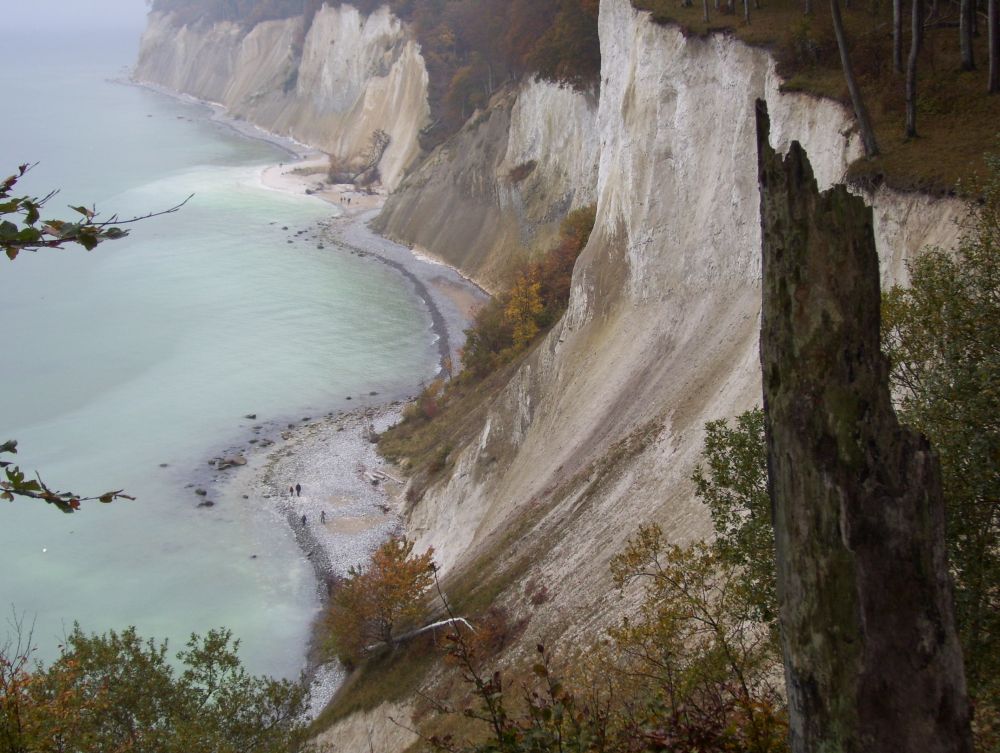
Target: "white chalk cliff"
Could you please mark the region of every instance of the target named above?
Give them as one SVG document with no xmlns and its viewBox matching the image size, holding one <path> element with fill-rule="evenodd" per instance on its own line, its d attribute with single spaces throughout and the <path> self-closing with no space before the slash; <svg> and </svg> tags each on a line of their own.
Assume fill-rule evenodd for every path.
<svg viewBox="0 0 1000 753">
<path fill-rule="evenodd" d="M 607 562 L 641 521 L 656 520 L 680 543 L 710 533 L 707 513 L 695 499 L 689 478 L 700 452 L 705 421 L 731 417 L 759 403 L 761 393 L 758 355 L 760 232 L 753 107 L 757 97 L 768 101 L 776 147 L 784 150 L 795 139 L 806 148 L 822 188 L 840 180 L 860 151 L 849 114 L 836 103 L 782 92 L 771 56 L 724 35 L 688 39 L 677 28 L 655 25 L 626 0 L 601 0 L 602 78 L 596 137 L 598 143 L 597 224 L 575 270 L 569 310 L 511 382 L 491 410 L 476 441 L 457 451 L 456 471 L 448 482 L 431 490 L 411 512 L 410 530 L 422 546 L 434 546 L 446 568 L 461 568 L 527 515 L 535 517 L 520 547 L 533 537 L 545 542 L 531 576 L 559 585 L 549 609 L 597 614 L 608 585 Z M 871 196 L 885 283 L 903 279 L 905 259 L 927 244 L 953 245 L 963 207 L 957 202 L 881 190 Z M 550 104 L 545 117 L 556 120 L 559 110 Z M 570 119 L 578 110 L 568 106 L 560 113 Z"/>
<path fill-rule="evenodd" d="M 417 45 L 409 37 L 401 21 L 384 8 L 366 17 L 350 5 L 321 7 L 305 35 L 300 56 L 295 53 L 295 41 L 302 32 L 303 18 L 263 22 L 248 30 L 230 22 L 179 27 L 171 14 L 151 13 L 143 38 L 134 78 L 222 105 L 232 114 L 270 131 L 322 149 L 341 161 L 357 161 L 368 150 L 374 130 L 383 129 L 392 139 L 379 165 L 384 185 L 392 191 L 419 153 L 418 132 L 428 122 L 427 71 Z"/>
<path fill-rule="evenodd" d="M 475 436 L 453 451 L 454 472 L 411 506 L 408 523 L 419 548 L 433 546 L 447 578 L 483 563 L 518 575 L 499 598 L 518 610 L 526 579 L 547 585 L 551 600 L 535 609 L 531 627 L 591 635 L 617 607 L 609 589 L 608 562 L 640 522 L 657 521 L 678 544 L 708 535 L 712 527 L 688 480 L 701 450 L 704 422 L 735 415 L 759 403 L 760 226 L 753 109 L 757 97 L 768 101 L 775 146 L 784 151 L 794 139 L 804 144 L 822 188 L 839 181 L 860 152 L 851 117 L 839 104 L 800 94 L 782 93 L 774 62 L 766 52 L 722 35 L 688 39 L 676 28 L 656 25 L 626 0 L 600 0 L 602 67 L 599 95 L 533 81 L 503 93 L 451 140 L 402 177 L 415 152 L 416 131 L 426 119 L 426 72 L 403 27 L 383 11 L 363 21 L 349 8 L 323 10 L 309 33 L 293 93 L 286 93 L 294 21 L 262 24 L 244 37 L 224 24 L 204 30 L 177 30 L 166 16 L 151 18 L 138 76 L 217 102 L 265 127 L 320 145 L 342 145 L 377 126 L 391 131 L 397 152 L 383 173 L 395 191 L 379 221 L 382 231 L 444 258 L 489 285 L 496 283 L 512 248 L 544 244 L 567 210 L 596 201 L 598 222 L 576 266 L 568 311 L 493 402 Z M 903 280 L 905 260 L 927 244 L 954 245 L 961 203 L 881 189 L 867 197 L 873 208 L 884 283 Z M 344 42 L 346 26 L 369 30 L 356 56 L 322 50 Z M 350 722 L 328 739 L 349 741 Z M 372 113 L 357 102 L 372 99 Z"/>
</svg>

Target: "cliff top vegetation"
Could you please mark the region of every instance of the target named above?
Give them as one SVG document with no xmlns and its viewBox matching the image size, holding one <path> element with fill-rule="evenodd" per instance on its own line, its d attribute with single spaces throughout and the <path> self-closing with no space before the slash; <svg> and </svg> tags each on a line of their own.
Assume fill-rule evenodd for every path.
<svg viewBox="0 0 1000 753">
<path fill-rule="evenodd" d="M 894 54 L 893 3 L 847 1 L 843 16 L 848 55 L 865 101 L 881 151 L 874 159 L 858 159 L 848 175 L 854 183 L 871 187 L 884 183 L 901 190 L 921 190 L 936 194 L 962 193 L 962 178 L 984 177 L 987 173 L 983 155 L 995 150 L 1000 129 L 1000 96 L 988 94 L 988 25 L 985 0 L 969 0 L 973 14 L 970 56 L 976 68 L 965 71 L 960 34 L 962 5 L 956 0 L 929 1 L 922 22 L 923 39 L 916 57 L 917 83 L 916 99 L 917 137 L 906 136 L 906 76 L 893 58 L 911 52 L 913 38 L 910 5 L 901 8 L 899 52 Z M 769 49 L 775 56 L 787 90 L 800 91 L 851 104 L 829 9 L 824 3 L 812 8 L 809 0 L 755 0 L 748 11 L 738 0 L 710 0 L 694 4 L 673 0 L 632 0 L 633 7 L 650 12 L 653 22 L 678 25 L 688 35 L 730 34 L 749 44 Z"/>
</svg>

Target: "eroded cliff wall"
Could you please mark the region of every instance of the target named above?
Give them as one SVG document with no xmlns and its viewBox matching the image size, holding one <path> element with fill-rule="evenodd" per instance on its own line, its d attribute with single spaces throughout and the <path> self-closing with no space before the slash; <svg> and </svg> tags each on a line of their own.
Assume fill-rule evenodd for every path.
<svg viewBox="0 0 1000 753">
<path fill-rule="evenodd" d="M 460 132 L 418 167 L 389 199 L 375 226 L 392 239 L 417 246 L 430 254 L 460 268 L 487 288 L 500 287 L 511 256 L 544 248 L 555 236 L 559 223 L 569 210 L 594 203 L 600 145 L 597 134 L 597 94 L 547 82 L 531 80 L 507 89 L 495 97 L 488 110 L 472 118 Z"/>
<path fill-rule="evenodd" d="M 384 8 L 365 17 L 349 4 L 335 7 L 323 6 L 316 14 L 297 54 L 296 41 L 302 34 L 303 18 L 263 22 L 248 30 L 227 21 L 212 25 L 178 26 L 170 14 L 152 13 L 144 34 L 134 75 L 137 81 L 152 83 L 225 106 L 229 112 L 274 133 L 285 135 L 328 152 L 338 161 L 357 162 L 368 150 L 374 130 L 383 129 L 392 137 L 379 166 L 383 182 L 390 191 L 397 187 L 405 170 L 419 154 L 418 134 L 429 118 L 426 69 L 417 44 L 410 39 L 402 22 Z"/>
<path fill-rule="evenodd" d="M 700 454 L 705 421 L 733 416 L 759 403 L 760 227 L 753 103 L 763 97 L 772 115 L 772 143 L 782 153 L 797 139 L 808 153 L 821 189 L 836 183 L 860 152 L 850 116 L 836 103 L 779 91 L 780 82 L 769 54 L 724 36 L 688 39 L 675 28 L 655 25 L 626 0 L 600 0 L 602 71 L 599 95 L 533 81 L 503 92 L 456 136 L 402 179 L 426 118 L 426 71 L 399 23 L 383 12 L 364 20 L 350 8 L 324 9 L 313 23 L 298 63 L 291 49 L 300 21 L 262 23 L 248 34 L 224 23 L 207 29 L 177 29 L 167 17 L 151 17 L 137 77 L 224 104 L 236 114 L 339 154 L 349 154 L 377 127 L 394 135 L 382 174 L 395 191 L 378 222 L 388 235 L 425 248 L 488 285 L 497 285 L 513 250 L 543 246 L 569 208 L 597 202 L 597 221 L 590 242 L 577 263 L 568 311 L 493 402 L 475 440 L 453 450 L 454 473 L 411 506 L 407 521 L 420 549 L 433 545 L 446 578 L 501 579 L 500 600 L 522 610 L 525 581 L 547 586 L 550 600 L 532 608 L 531 632 L 590 635 L 621 607 L 610 591 L 608 561 L 640 522 L 655 521 L 679 544 L 711 532 L 707 512 L 695 499 L 689 478 Z M 952 245 L 961 204 L 881 189 L 871 197 L 883 283 L 904 279 L 906 259 L 926 244 Z"/>
<path fill-rule="evenodd" d="M 733 416 L 759 403 L 760 226 L 754 129 L 754 100 L 765 98 L 773 115 L 772 139 L 781 152 L 798 139 L 809 154 L 822 188 L 837 182 L 860 152 L 849 115 L 836 103 L 780 92 L 774 64 L 767 53 L 723 36 L 687 38 L 676 29 L 655 25 L 626 0 L 602 0 L 600 21 L 603 67 L 596 139 L 599 155 L 596 228 L 576 267 L 569 309 L 494 403 L 476 441 L 454 452 L 456 469 L 449 481 L 431 490 L 410 511 L 410 529 L 421 547 L 434 546 L 446 572 L 457 574 L 489 557 L 491 564 L 515 562 L 527 554 L 532 560 L 527 577 L 548 585 L 553 599 L 538 610 L 532 623 L 586 633 L 617 609 L 609 595 L 608 561 L 641 521 L 656 521 L 679 544 L 711 533 L 707 512 L 695 499 L 689 478 L 700 453 L 705 421 Z M 881 191 L 867 198 L 874 206 L 883 281 L 902 279 L 905 259 L 927 243 L 952 244 L 961 205 Z M 521 591 L 515 583 L 505 594 L 514 603 Z"/>
</svg>

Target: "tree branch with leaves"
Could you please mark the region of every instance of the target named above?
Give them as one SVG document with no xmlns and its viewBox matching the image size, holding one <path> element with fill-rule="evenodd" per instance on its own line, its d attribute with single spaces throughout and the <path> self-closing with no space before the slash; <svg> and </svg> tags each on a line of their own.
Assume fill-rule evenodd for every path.
<svg viewBox="0 0 1000 753">
<path fill-rule="evenodd" d="M 19 180 L 36 165 L 22 163 L 15 173 L 0 183 L 0 247 L 12 261 L 23 250 L 56 249 L 71 244 L 79 245 L 90 251 L 104 240 L 115 240 L 125 237 L 129 231 L 120 227 L 154 217 L 176 212 L 190 200 L 191 196 L 169 209 L 121 220 L 116 214 L 102 220 L 94 207 L 70 206 L 72 210 L 81 216 L 80 221 L 68 221 L 53 219 L 42 219 L 41 211 L 58 192 L 52 191 L 41 198 L 29 196 L 10 196 Z"/>
<path fill-rule="evenodd" d="M 42 218 L 41 212 L 58 192 L 53 190 L 40 198 L 26 195 L 12 196 L 18 183 L 35 165 L 22 163 L 15 172 L 0 183 L 0 248 L 13 261 L 21 251 L 36 251 L 40 249 L 60 249 L 73 244 L 81 246 L 89 251 L 105 240 L 116 240 L 127 236 L 129 231 L 120 227 L 147 219 L 176 212 L 188 202 L 193 194 L 174 206 L 164 210 L 122 220 L 116 213 L 102 220 L 94 207 L 70 206 L 82 219 L 75 221 Z M 52 504 L 65 513 L 76 512 L 84 501 L 99 501 L 107 504 L 118 499 L 135 499 L 120 490 L 89 496 L 55 490 L 46 484 L 37 472 L 33 479 L 10 460 L 0 460 L 0 500 L 12 501 L 16 497 L 40 500 Z M 0 447 L 0 456 L 17 454 L 17 442 L 8 439 Z"/>
</svg>

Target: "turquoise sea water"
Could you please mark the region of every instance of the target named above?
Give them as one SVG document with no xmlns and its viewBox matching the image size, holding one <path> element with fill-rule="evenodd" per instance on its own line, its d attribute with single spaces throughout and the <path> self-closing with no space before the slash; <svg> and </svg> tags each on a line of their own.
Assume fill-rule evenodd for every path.
<svg viewBox="0 0 1000 753">
<path fill-rule="evenodd" d="M 406 391 L 436 367 L 428 316 L 402 279 L 381 265 L 288 237 L 336 212 L 319 200 L 270 191 L 259 184 L 260 168 L 288 157 L 273 146 L 239 136 L 206 118 L 206 109 L 135 87 L 108 82 L 135 57 L 135 39 L 0 39 L 9 62 L 0 67 L 0 91 L 9 104 L 0 120 L 0 173 L 9 174 L 20 162 L 39 161 L 22 188 L 37 195 L 59 186 L 52 213 L 68 204 L 96 203 L 99 210 L 128 215 L 169 207 L 194 191 L 195 197 L 180 213 L 141 222 L 126 240 L 102 245 L 92 253 L 76 250 L 24 254 L 14 262 L 0 259 L 0 310 L 3 340 L 0 375 L 0 439 L 17 438 L 22 468 L 41 470 L 47 484 L 84 493 L 123 487 L 139 498 L 66 516 L 38 502 L 0 503 L 0 609 L 12 607 L 34 621 L 41 655 L 51 657 L 65 628 L 77 619 L 87 631 L 136 625 L 142 633 L 182 643 L 189 633 L 225 624 L 242 640 L 244 657 L 253 671 L 290 675 L 300 670 L 315 596 L 313 576 L 279 517 L 268 512 L 264 499 L 199 511 L 188 484 L 214 454 L 248 436 L 247 412 L 269 421 L 292 420 L 346 406 L 343 397 L 377 391 L 386 397 Z"/>
</svg>

